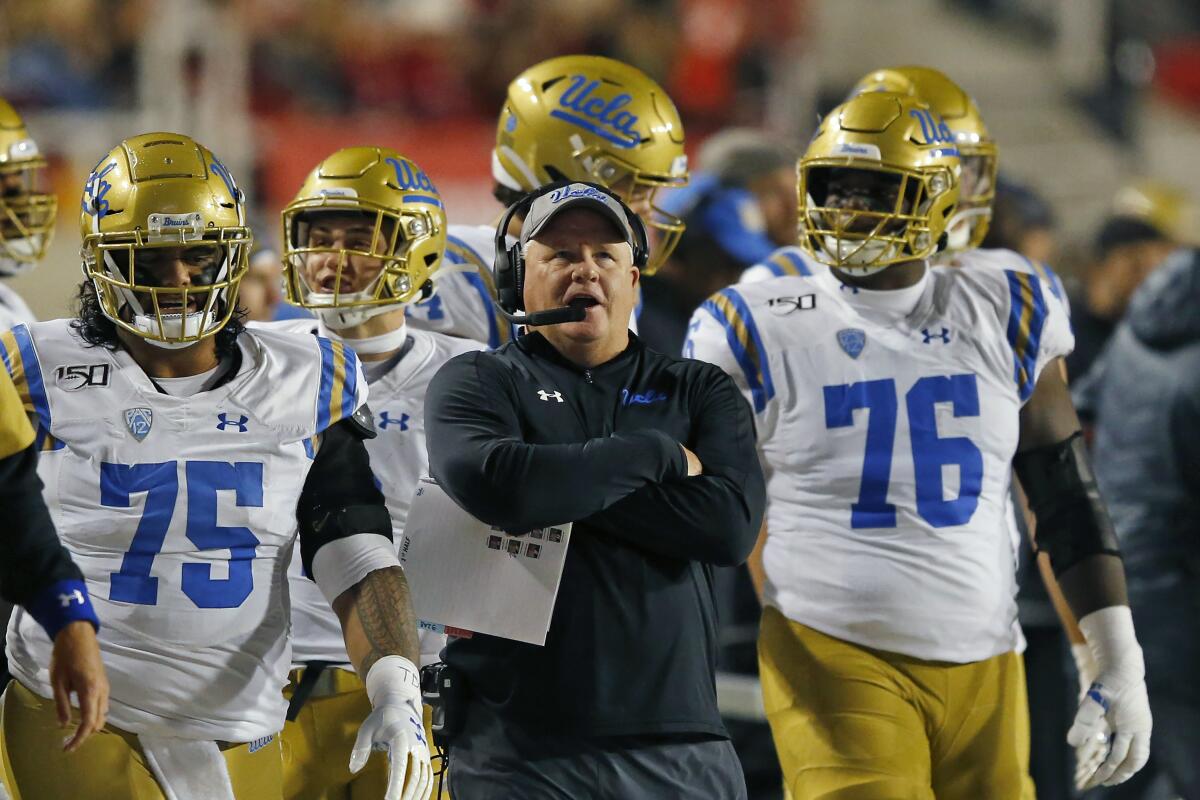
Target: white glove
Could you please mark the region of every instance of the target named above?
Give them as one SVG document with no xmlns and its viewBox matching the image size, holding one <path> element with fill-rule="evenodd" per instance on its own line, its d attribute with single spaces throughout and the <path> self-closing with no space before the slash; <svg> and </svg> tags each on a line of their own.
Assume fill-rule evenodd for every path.
<svg viewBox="0 0 1200 800">
<path fill-rule="evenodd" d="M 1096 676 L 1085 693 L 1067 737 L 1069 744 L 1076 748 L 1077 766 L 1076 785 L 1081 790 L 1101 785 L 1110 786 L 1122 783 L 1143 767 L 1149 756 L 1152 720 L 1146 687 L 1143 657 L 1134 632 L 1131 612 L 1128 606 L 1111 606 L 1094 611 L 1078 621 L 1096 666 Z M 1097 749 L 1103 757 L 1097 758 Z"/>
<path fill-rule="evenodd" d="M 1084 786 L 1101 765 L 1107 755 L 1109 738 L 1107 729 L 1098 735 L 1084 742 L 1076 751 L 1074 782 L 1076 789 L 1081 791 Z M 1076 666 L 1079 685 L 1077 702 L 1082 704 L 1097 675 L 1096 663 L 1088 646 L 1084 643 L 1071 643 L 1071 652 Z"/>
<path fill-rule="evenodd" d="M 418 668 L 403 656 L 392 655 L 381 658 L 369 669 L 364 682 L 373 710 L 360 727 L 351 756 L 349 768 L 352 773 L 360 771 L 366 763 L 372 750 L 382 750 L 388 752 L 389 778 L 385 800 L 428 800 L 433 781 L 429 750 L 424 732 Z"/>
</svg>

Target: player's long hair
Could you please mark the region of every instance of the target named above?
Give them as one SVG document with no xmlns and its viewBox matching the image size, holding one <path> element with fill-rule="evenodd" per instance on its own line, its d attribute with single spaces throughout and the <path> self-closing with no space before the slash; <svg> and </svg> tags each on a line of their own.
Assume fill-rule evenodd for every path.
<svg viewBox="0 0 1200 800">
<path fill-rule="evenodd" d="M 76 318 L 72 321 L 71 326 L 85 342 L 92 346 L 99 346 L 115 352 L 122 345 L 117 334 L 117 326 L 103 314 L 95 288 L 90 280 L 84 280 L 79 285 L 76 300 Z M 213 336 L 215 343 L 217 357 L 221 359 L 232 354 L 237 348 L 236 339 L 246 329 L 241 320 L 246 316 L 246 310 L 239 305 L 235 310 L 227 324 Z"/>
</svg>

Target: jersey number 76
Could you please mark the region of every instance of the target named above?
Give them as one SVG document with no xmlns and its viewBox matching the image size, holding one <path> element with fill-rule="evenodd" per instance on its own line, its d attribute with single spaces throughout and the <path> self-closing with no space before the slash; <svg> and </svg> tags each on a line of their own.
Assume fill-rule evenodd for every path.
<svg viewBox="0 0 1200 800">
<path fill-rule="evenodd" d="M 937 403 L 950 402 L 955 417 L 978 417 L 980 412 L 977 379 L 974 374 L 924 377 L 918 380 L 905 395 L 915 476 L 917 513 L 934 528 L 962 525 L 969 521 L 977 508 L 983 475 L 983 459 L 979 448 L 966 437 L 939 437 L 937 430 L 935 408 Z M 887 501 L 898 409 L 898 396 L 895 381 L 890 378 L 823 387 L 827 429 L 854 426 L 854 410 L 868 409 L 866 443 L 859 500 L 851 505 L 851 528 L 896 528 L 896 507 Z M 959 496 L 948 500 L 943 497 L 943 466 L 958 465 L 960 478 Z"/>
</svg>

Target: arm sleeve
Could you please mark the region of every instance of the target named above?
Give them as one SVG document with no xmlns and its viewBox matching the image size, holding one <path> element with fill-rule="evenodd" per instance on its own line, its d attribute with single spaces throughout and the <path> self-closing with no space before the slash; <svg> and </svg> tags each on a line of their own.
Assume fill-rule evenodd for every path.
<svg viewBox="0 0 1200 800">
<path fill-rule="evenodd" d="M 340 419 L 321 434 L 317 451 L 303 487 L 296 511 L 304 573 L 317 578 L 312 562 L 320 548 L 333 541 L 366 534 L 376 534 L 390 543 L 392 538 L 390 517 L 384 497 L 377 485 L 363 439 L 364 431 L 356 415 Z"/>
<path fill-rule="evenodd" d="M 0 536 L 0 597 L 27 609 L 52 639 L 63 626 L 75 620 L 86 620 L 98 628 L 99 623 L 88 597 L 82 574 L 58 539 L 42 494 L 43 486 L 36 472 L 37 452 L 32 445 L 0 459 L 0 504 L 5 517 Z"/>
<path fill-rule="evenodd" d="M 756 452 L 753 416 L 749 406 L 729 377 L 706 370 L 697 372 L 704 382 L 703 395 L 694 419 L 693 435 L 688 445 L 703 463 L 704 474 L 680 481 L 646 486 L 585 521 L 616 537 L 659 555 L 723 565 L 741 564 L 753 550 L 765 508 L 765 483 Z"/>
<path fill-rule="evenodd" d="M 431 474 L 460 506 L 481 521 L 513 532 L 580 520 L 603 509 L 645 485 L 686 476 L 686 460 L 678 443 L 660 431 L 648 430 L 620 433 L 567 444 L 530 444 L 523 440 L 517 404 L 504 371 L 486 366 L 494 356 L 470 352 L 449 361 L 435 376 L 426 395 L 425 413 Z"/>
</svg>

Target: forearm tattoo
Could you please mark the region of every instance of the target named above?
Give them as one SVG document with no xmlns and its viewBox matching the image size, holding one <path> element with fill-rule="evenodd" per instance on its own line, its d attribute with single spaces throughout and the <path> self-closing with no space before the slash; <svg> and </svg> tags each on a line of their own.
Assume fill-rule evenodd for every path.
<svg viewBox="0 0 1200 800">
<path fill-rule="evenodd" d="M 359 675 L 366 675 L 372 665 L 381 658 L 390 655 L 402 655 L 417 664 L 419 657 L 419 643 L 416 624 L 412 612 L 409 588 L 404 572 L 399 566 L 372 571 L 356 588 L 355 612 L 369 646 L 367 653 L 355 667 Z"/>
</svg>

